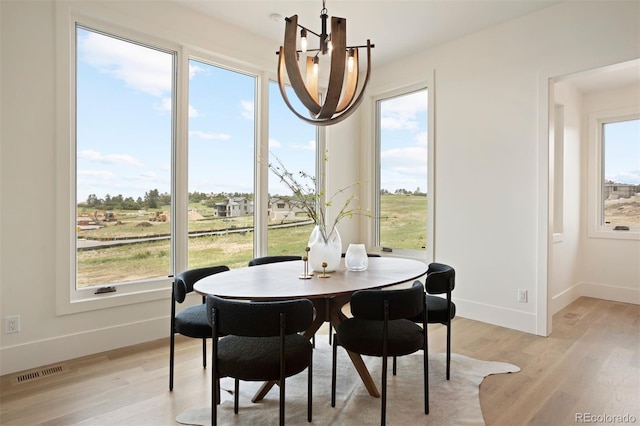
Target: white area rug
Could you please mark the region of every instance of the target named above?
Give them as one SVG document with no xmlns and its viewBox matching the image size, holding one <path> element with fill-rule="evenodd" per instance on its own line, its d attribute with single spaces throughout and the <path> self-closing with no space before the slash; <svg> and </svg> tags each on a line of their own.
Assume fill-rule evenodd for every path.
<svg viewBox="0 0 640 426">
<path fill-rule="evenodd" d="M 511 364 L 479 360 L 452 353 L 451 366 L 451 381 L 445 379 L 445 353 L 431 353 L 429 358 L 430 402 L 430 415 L 424 415 L 423 408 L 422 351 L 415 354 L 398 358 L 398 376 L 391 375 L 391 358 L 388 365 L 387 425 L 484 425 L 479 398 L 479 387 L 484 377 L 492 374 L 518 372 L 520 368 Z M 336 408 L 330 406 L 331 378 L 331 347 L 326 343 L 319 343 L 314 352 L 313 393 L 313 423 L 307 423 L 307 375 L 306 370 L 299 374 L 286 380 L 286 423 L 292 425 L 380 425 L 381 398 L 370 397 L 343 348 L 338 348 Z M 240 405 L 238 415 L 234 415 L 232 395 L 225 390 L 233 390 L 233 380 L 226 378 L 222 380 L 222 403 L 218 408 L 218 425 L 265 425 L 278 423 L 278 387 L 274 386 L 263 401 L 254 404 L 250 400 L 261 383 L 240 381 Z M 176 422 L 189 425 L 210 425 L 210 406 L 190 409 L 178 415 Z M 382 359 L 374 357 L 364 357 L 365 361 L 380 391 Z"/>
</svg>

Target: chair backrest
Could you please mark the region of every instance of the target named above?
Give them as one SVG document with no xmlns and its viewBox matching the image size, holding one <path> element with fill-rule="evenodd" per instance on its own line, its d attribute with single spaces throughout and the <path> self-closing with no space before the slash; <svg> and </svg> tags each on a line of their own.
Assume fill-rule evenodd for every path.
<svg viewBox="0 0 640 426">
<path fill-rule="evenodd" d="M 184 302 L 186 295 L 193 291 L 193 287 L 196 282 L 204 277 L 229 270 L 228 266 L 221 265 L 217 266 L 198 268 L 187 270 L 175 276 L 173 284 L 173 293 L 176 302 L 180 303 Z"/>
<path fill-rule="evenodd" d="M 248 266 L 253 266 L 271 263 L 283 262 L 288 261 L 302 260 L 302 256 L 286 255 L 279 255 L 275 256 L 268 256 L 255 258 L 249 261 Z"/>
<path fill-rule="evenodd" d="M 426 291 L 430 294 L 442 294 L 450 292 L 455 288 L 455 269 L 448 265 L 439 263 L 431 263 L 428 268 L 425 284 Z"/>
<path fill-rule="evenodd" d="M 209 324 L 213 325 L 215 311 L 215 326 L 218 335 L 232 335 L 254 337 L 271 337 L 280 335 L 281 315 L 283 312 L 286 316 L 284 333 L 288 335 L 307 330 L 313 321 L 314 312 L 312 302 L 307 299 L 301 299 L 282 301 L 262 301 L 250 302 L 224 299 L 210 295 L 207 298 L 207 313 Z"/>
<path fill-rule="evenodd" d="M 389 304 L 389 320 L 404 319 L 409 319 L 417 316 L 423 312 L 425 304 L 425 299 L 424 288 L 420 282 L 415 282 L 410 288 L 391 290 L 373 289 L 356 291 L 351 298 L 351 312 L 354 317 L 366 320 L 384 320 L 384 304 L 387 300 Z"/>
</svg>

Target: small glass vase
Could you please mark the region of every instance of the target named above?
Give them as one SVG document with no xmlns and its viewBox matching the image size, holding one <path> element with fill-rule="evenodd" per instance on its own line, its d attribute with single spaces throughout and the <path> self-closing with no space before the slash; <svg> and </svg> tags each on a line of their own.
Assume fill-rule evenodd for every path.
<svg viewBox="0 0 640 426">
<path fill-rule="evenodd" d="M 337 270 L 340 265 L 342 248 L 342 244 L 340 235 L 334 226 L 326 241 L 323 237 L 320 227 L 316 225 L 311 233 L 308 244 L 310 250 L 308 254 L 309 265 L 314 272 L 331 272 Z M 324 268 L 322 266 L 323 262 L 328 265 Z"/>
<path fill-rule="evenodd" d="M 350 271 L 363 271 L 367 269 L 368 265 L 368 258 L 365 246 L 364 244 L 350 244 L 347 250 L 345 257 L 345 264 L 346 268 Z"/>
</svg>

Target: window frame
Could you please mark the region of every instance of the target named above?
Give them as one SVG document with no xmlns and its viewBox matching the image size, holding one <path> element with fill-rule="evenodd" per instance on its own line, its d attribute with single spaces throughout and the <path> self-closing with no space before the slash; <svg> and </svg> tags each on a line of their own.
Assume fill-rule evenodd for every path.
<svg viewBox="0 0 640 426">
<path fill-rule="evenodd" d="M 171 187 L 172 199 L 171 216 L 176 219 L 172 221 L 171 272 L 186 269 L 188 249 L 187 209 L 188 205 L 187 180 L 188 87 L 189 59 L 203 60 L 213 65 L 251 75 L 256 77 L 255 123 L 254 186 L 257 201 L 262 196 L 266 197 L 266 181 L 267 165 L 260 162 L 267 149 L 266 110 L 268 106 L 268 81 L 272 74 L 240 61 L 236 61 L 210 51 L 187 47 L 183 43 L 154 36 L 151 23 L 131 23 L 124 16 L 91 3 L 58 2 L 56 6 L 56 32 L 55 45 L 57 58 L 56 67 L 56 136 L 55 159 L 57 172 L 55 185 L 58 202 L 55 207 L 55 235 L 56 239 L 55 278 L 56 313 L 62 315 L 166 299 L 170 296 L 172 280 L 170 276 L 135 282 L 119 284 L 115 293 L 95 294 L 96 287 L 76 289 L 76 247 L 75 243 L 76 215 L 76 154 L 75 135 L 76 25 L 85 28 L 166 51 L 175 52 L 174 87 L 174 133 L 172 151 L 172 182 Z M 265 219 L 261 218 L 261 210 L 256 207 L 254 241 L 254 250 L 260 252 L 259 243 L 266 238 Z"/>
<path fill-rule="evenodd" d="M 372 173 L 374 182 L 371 207 L 374 219 L 370 221 L 371 225 L 370 234 L 372 239 L 371 243 L 375 250 L 386 256 L 393 256 L 418 259 L 429 262 L 435 258 L 435 206 L 436 202 L 435 177 L 435 134 L 434 127 L 435 117 L 434 113 L 435 95 L 434 85 L 427 80 L 423 80 L 414 84 L 386 91 L 372 96 L 372 128 L 374 139 L 373 155 L 375 167 Z M 426 228 L 427 236 L 425 250 L 420 250 L 392 247 L 390 251 L 380 245 L 380 220 L 381 158 L 380 109 L 378 104 L 382 101 L 410 94 L 421 90 L 427 90 L 427 131 L 428 137 L 427 148 L 428 152 L 427 165 L 427 192 L 428 196 Z M 431 81 L 435 80 L 435 75 L 432 75 Z"/>
<path fill-rule="evenodd" d="M 588 115 L 589 164 L 588 169 L 588 222 L 587 237 L 596 238 L 640 240 L 640 226 L 630 226 L 629 231 L 613 231 L 614 225 L 608 225 L 604 223 L 603 198 L 604 151 L 603 140 L 603 124 L 640 119 L 640 106 L 593 112 Z"/>
</svg>

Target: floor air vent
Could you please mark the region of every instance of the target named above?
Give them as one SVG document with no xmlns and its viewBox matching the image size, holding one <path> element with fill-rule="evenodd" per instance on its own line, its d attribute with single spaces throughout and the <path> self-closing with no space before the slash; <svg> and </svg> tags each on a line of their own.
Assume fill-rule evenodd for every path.
<svg viewBox="0 0 640 426">
<path fill-rule="evenodd" d="M 36 370 L 32 370 L 18 375 L 14 378 L 13 382 L 16 384 L 24 383 L 64 372 L 66 369 L 64 365 L 57 365 Z"/>
</svg>

